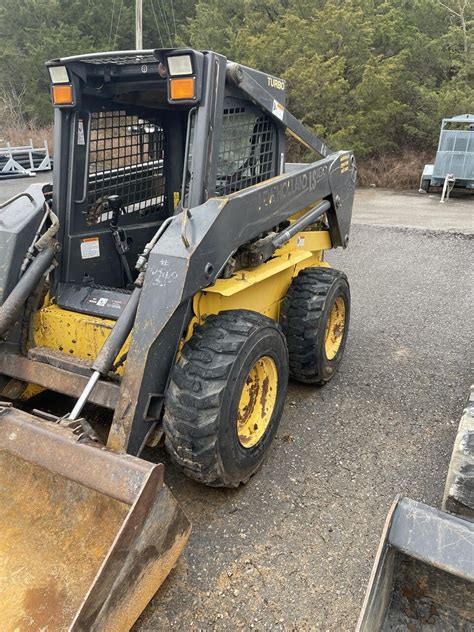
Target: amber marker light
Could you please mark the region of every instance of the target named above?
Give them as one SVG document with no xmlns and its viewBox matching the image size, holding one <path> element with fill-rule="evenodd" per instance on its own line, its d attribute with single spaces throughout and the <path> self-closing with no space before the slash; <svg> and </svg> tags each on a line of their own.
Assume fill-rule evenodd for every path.
<svg viewBox="0 0 474 632">
<path fill-rule="evenodd" d="M 190 100 L 195 98 L 195 80 L 193 76 L 188 78 L 170 78 L 170 96 L 172 100 Z"/>
<path fill-rule="evenodd" d="M 73 88 L 71 84 L 53 84 L 52 89 L 52 99 L 53 105 L 72 105 L 74 102 Z"/>
</svg>

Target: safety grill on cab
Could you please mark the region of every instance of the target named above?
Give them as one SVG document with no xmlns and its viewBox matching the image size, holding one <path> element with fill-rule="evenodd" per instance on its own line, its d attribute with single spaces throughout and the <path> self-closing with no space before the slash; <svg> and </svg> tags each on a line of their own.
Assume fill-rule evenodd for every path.
<svg viewBox="0 0 474 632">
<path fill-rule="evenodd" d="M 216 195 L 226 195 L 266 180 L 276 175 L 275 170 L 275 128 L 271 120 L 264 113 L 253 108 L 239 107 L 229 107 L 224 109 L 222 124 L 221 138 L 218 155 L 216 187 Z"/>
<path fill-rule="evenodd" d="M 89 168 L 86 219 L 89 225 L 100 223 L 111 219 L 111 212 L 108 208 L 107 198 L 112 195 L 117 195 L 122 199 L 126 215 L 135 213 L 138 217 L 147 216 L 162 210 L 165 204 L 164 153 L 164 132 L 156 120 L 151 118 L 145 119 L 122 111 L 95 111 L 91 115 L 89 149 Z"/>
</svg>

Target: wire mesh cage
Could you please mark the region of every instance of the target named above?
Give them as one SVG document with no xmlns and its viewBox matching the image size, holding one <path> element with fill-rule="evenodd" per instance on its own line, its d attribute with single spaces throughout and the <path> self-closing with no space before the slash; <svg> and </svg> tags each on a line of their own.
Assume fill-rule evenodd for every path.
<svg viewBox="0 0 474 632">
<path fill-rule="evenodd" d="M 262 113 L 253 108 L 239 107 L 229 107 L 224 110 L 220 145 L 218 155 L 217 177 L 216 184 L 216 195 L 225 195 L 261 182 L 275 175 L 275 129 L 271 120 Z"/>
<path fill-rule="evenodd" d="M 164 131 L 156 121 L 128 114 L 124 111 L 101 111 L 92 113 L 90 127 L 89 156 L 88 201 L 87 217 L 90 224 L 110 220 L 111 214 L 107 207 L 107 196 L 118 195 L 122 200 L 126 214 L 148 215 L 162 209 L 165 203 L 164 158 Z"/>
<path fill-rule="evenodd" d="M 435 162 L 433 173 L 434 177 L 444 178 L 447 174 L 451 174 L 457 179 L 472 181 L 474 180 L 474 131 L 466 130 L 454 130 L 448 129 L 441 132 L 440 140 Z"/>
</svg>

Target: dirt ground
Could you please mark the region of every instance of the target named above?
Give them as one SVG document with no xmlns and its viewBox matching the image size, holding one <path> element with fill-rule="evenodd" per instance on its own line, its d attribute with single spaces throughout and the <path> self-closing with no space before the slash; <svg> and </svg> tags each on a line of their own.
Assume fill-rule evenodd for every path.
<svg viewBox="0 0 474 632">
<path fill-rule="evenodd" d="M 345 359 L 337 376 L 325 388 L 304 387 L 292 382 L 279 432 L 263 469 L 240 490 L 207 489 L 180 476 L 163 452 L 154 453 L 153 459 L 165 461 L 167 481 L 195 528 L 183 556 L 134 628 L 134 632 L 165 630 L 315 630 L 340 632 L 354 629 L 387 511 L 397 492 L 436 506 L 440 505 L 451 449 L 470 381 L 468 354 L 472 322 L 469 318 L 474 197 L 461 195 L 440 206 L 439 196 L 366 189 L 357 191 L 350 248 L 328 254 L 329 262 L 348 273 L 352 294 L 351 324 Z M 15 193 L 1 182 L 0 200 Z"/>
<path fill-rule="evenodd" d="M 427 194 L 421 194 L 416 191 L 406 192 L 381 189 L 366 188 L 357 190 L 354 208 L 354 215 L 353 219 L 355 223 L 383 225 L 394 225 L 405 227 L 452 232 L 472 233 L 474 229 L 474 191 L 455 191 L 448 202 L 440 203 L 440 192 L 431 192 Z"/>
</svg>

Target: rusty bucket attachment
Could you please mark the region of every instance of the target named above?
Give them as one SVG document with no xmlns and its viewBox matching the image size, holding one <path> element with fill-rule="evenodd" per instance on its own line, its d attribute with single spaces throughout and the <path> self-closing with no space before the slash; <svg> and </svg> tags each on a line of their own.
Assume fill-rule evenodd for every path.
<svg viewBox="0 0 474 632">
<path fill-rule="evenodd" d="M 474 524 L 407 498 L 397 498 L 390 510 L 374 565 L 363 607 L 357 626 L 357 632 L 382 632 L 407 630 L 433 632 L 466 632 L 474 630 Z"/>
<path fill-rule="evenodd" d="M 79 440 L 70 428 L 44 421 L 14 408 L 0 407 L 0 603 L 2 631 L 115 631 L 129 630 L 174 565 L 189 537 L 190 524 L 163 481 L 164 467 Z"/>
</svg>

